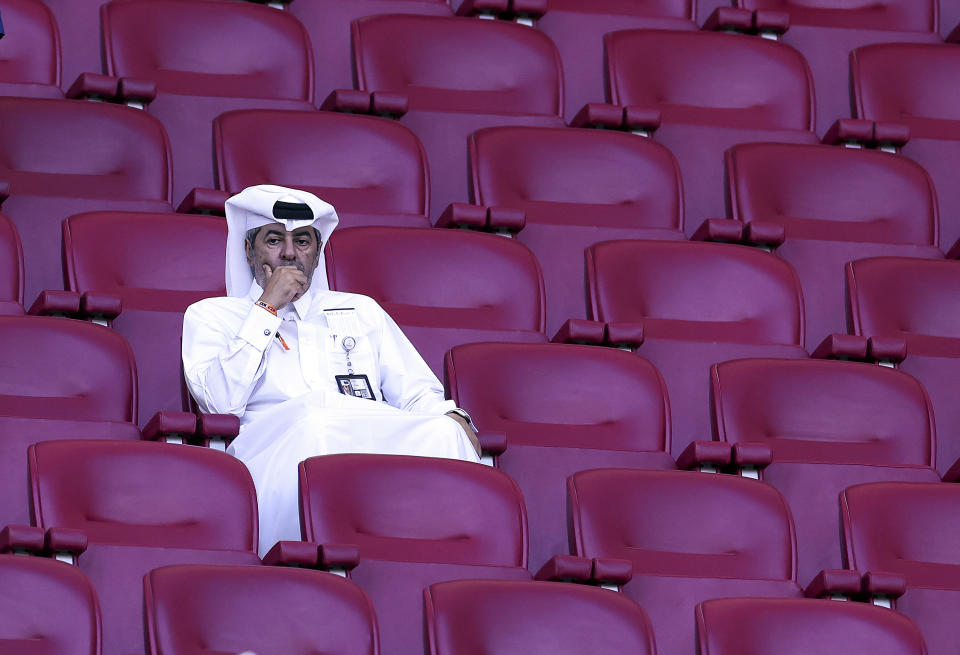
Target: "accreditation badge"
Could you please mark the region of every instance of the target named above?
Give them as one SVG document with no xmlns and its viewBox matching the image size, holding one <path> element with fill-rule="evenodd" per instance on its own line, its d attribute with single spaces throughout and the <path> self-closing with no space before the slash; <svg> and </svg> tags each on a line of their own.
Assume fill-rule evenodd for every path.
<svg viewBox="0 0 960 655">
<path fill-rule="evenodd" d="M 363 375 L 347 374 L 349 375 L 336 375 L 335 378 L 339 390 L 342 394 L 372 400 L 376 400 L 371 385 L 367 376 Z"/>
</svg>

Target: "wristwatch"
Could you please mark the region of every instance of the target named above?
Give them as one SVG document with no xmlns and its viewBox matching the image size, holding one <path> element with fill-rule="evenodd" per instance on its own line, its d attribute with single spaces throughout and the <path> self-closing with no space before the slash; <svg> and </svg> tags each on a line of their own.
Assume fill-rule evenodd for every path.
<svg viewBox="0 0 960 655">
<path fill-rule="evenodd" d="M 459 416 L 466 421 L 468 425 L 473 426 L 473 422 L 469 414 L 464 410 L 459 408 L 455 408 L 445 413 L 447 414 L 455 414 Z"/>
</svg>

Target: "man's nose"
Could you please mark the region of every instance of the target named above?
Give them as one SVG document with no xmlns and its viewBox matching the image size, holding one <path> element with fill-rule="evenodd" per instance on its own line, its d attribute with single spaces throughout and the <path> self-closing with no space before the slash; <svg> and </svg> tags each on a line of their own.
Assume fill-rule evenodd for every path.
<svg viewBox="0 0 960 655">
<path fill-rule="evenodd" d="M 295 251 L 292 237 L 288 235 L 284 240 L 282 249 L 280 254 L 281 258 L 286 259 L 295 259 Z"/>
</svg>

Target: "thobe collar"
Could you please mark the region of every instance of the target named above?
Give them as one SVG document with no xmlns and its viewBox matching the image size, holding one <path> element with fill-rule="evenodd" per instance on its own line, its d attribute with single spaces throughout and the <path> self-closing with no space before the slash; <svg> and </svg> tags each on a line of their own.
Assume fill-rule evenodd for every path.
<svg viewBox="0 0 960 655">
<path fill-rule="evenodd" d="M 301 297 L 286 307 L 280 310 L 281 315 L 286 311 L 294 312 L 299 320 L 303 320 L 307 316 L 312 304 L 313 296 L 313 289 L 312 286 Z M 248 297 L 255 302 L 263 294 L 263 290 L 256 281 L 252 281 Z"/>
</svg>

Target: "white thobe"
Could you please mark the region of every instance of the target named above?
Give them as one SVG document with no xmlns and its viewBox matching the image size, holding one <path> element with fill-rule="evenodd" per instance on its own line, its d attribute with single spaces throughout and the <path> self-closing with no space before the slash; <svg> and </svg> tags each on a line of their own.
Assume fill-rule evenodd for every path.
<svg viewBox="0 0 960 655">
<path fill-rule="evenodd" d="M 347 452 L 416 455 L 480 461 L 459 423 L 443 415 L 456 405 L 444 398 L 441 384 L 393 320 L 369 296 L 314 289 L 275 316 L 253 303 L 263 292 L 254 281 L 247 297 L 221 297 L 202 300 L 186 309 L 183 332 L 183 364 L 188 387 L 203 412 L 236 414 L 242 420 L 240 433 L 227 450 L 246 464 L 255 483 L 260 517 L 259 550 L 261 556 L 279 540 L 300 539 L 297 465 L 310 456 Z M 340 394 L 334 376 L 348 374 L 348 360 L 354 373 L 366 375 L 377 397 L 377 402 Z M 356 342 L 348 357 L 342 341 L 349 336 Z"/>
</svg>

